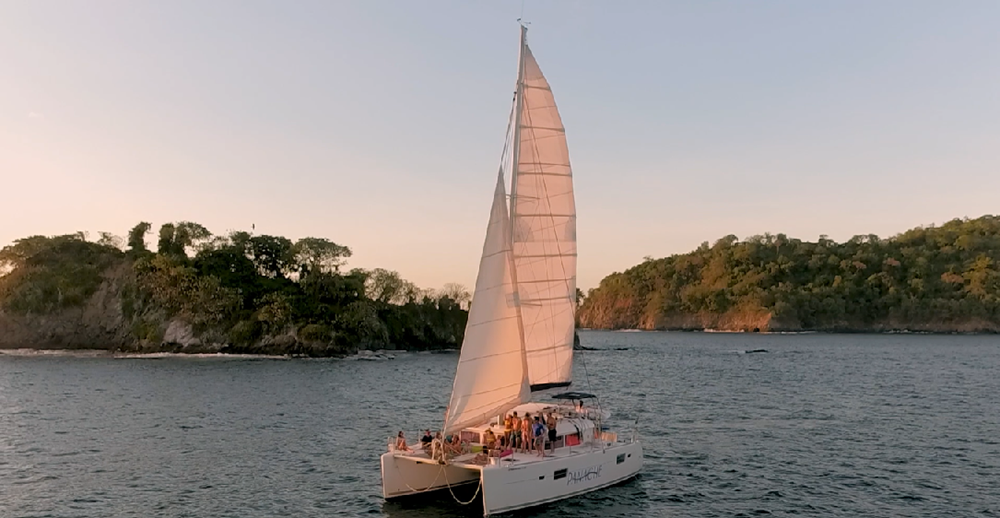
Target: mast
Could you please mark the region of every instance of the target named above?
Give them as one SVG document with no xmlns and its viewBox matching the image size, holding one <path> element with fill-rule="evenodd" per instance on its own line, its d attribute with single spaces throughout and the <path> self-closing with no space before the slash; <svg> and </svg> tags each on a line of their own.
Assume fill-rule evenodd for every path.
<svg viewBox="0 0 1000 518">
<path fill-rule="evenodd" d="M 524 80 L 524 51 L 526 43 L 526 37 L 527 27 L 522 23 L 520 27 L 520 40 L 517 77 L 515 96 L 513 136 L 512 137 L 512 156 L 510 201 L 511 241 L 513 243 L 515 225 L 513 223 L 516 216 L 517 184 L 518 167 L 520 154 L 521 119 L 523 104 Z"/>
<path fill-rule="evenodd" d="M 516 270 L 516 264 L 513 253 L 513 246 L 516 224 L 516 193 L 518 165 L 520 152 L 521 114 L 523 104 L 524 78 L 524 54 L 527 28 L 519 19 L 520 31 L 520 38 L 517 79 L 516 83 L 514 113 L 514 123 L 512 139 L 511 166 L 511 188 L 509 202 L 509 218 L 510 232 L 509 236 L 511 248 L 508 258 L 509 262 L 517 324 L 519 332 L 522 365 L 524 378 L 529 379 L 526 344 Z"/>
</svg>

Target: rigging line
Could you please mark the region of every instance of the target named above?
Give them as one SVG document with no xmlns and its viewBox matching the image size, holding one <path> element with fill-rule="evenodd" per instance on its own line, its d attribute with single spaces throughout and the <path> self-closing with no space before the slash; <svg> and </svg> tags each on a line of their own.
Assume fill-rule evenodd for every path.
<svg viewBox="0 0 1000 518">
<path fill-rule="evenodd" d="M 589 372 L 586 365 L 585 356 L 585 350 L 581 350 L 579 356 L 585 372 L 585 376 L 587 387 L 588 392 L 594 393 L 591 387 Z M 598 430 L 601 425 L 601 417 L 603 413 L 601 406 L 601 398 L 596 396 L 598 410 L 597 419 Z M 576 335 L 577 331 L 574 324 L 574 334 Z M 574 341 L 574 347 L 575 345 L 575 339 Z"/>
</svg>

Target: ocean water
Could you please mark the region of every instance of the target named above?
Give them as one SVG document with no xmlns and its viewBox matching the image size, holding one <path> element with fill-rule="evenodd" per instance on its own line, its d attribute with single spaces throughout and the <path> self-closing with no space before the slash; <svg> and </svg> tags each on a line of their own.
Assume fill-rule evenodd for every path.
<svg viewBox="0 0 1000 518">
<path fill-rule="evenodd" d="M 882 516 L 960 517 L 1000 515 L 1000 337 L 907 335 L 760 335 L 699 333 L 581 332 L 583 345 L 604 349 L 576 355 L 574 389 L 598 392 L 620 430 L 637 428 L 647 454 L 642 475 L 622 485 L 517 514 L 543 517 Z M 389 361 L 362 361 L 169 356 L 116 358 L 96 353 L 45 353 L 0 351 L 0 517 L 175 517 L 478 516 L 482 507 L 457 505 L 449 494 L 414 502 L 384 503 L 380 496 L 378 459 L 389 437 L 402 428 L 414 442 L 419 429 L 441 425 L 458 354 L 404 353 Z"/>
</svg>

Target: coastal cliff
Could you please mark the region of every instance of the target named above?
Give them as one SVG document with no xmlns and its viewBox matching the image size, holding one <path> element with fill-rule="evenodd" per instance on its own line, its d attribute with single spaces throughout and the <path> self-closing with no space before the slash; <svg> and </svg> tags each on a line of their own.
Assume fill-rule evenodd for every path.
<svg viewBox="0 0 1000 518">
<path fill-rule="evenodd" d="M 393 272 L 382 269 L 339 271 L 351 249 L 320 238 L 304 238 L 295 242 L 279 236 L 254 236 L 242 231 L 215 237 L 198 224 L 183 222 L 161 226 L 156 253 L 145 248 L 144 237 L 151 225 L 142 222 L 130 231 L 127 250 L 123 240 L 105 233 L 98 242 L 89 241 L 84 233 L 50 237 L 35 236 L 19 240 L 0 250 L 0 348 L 104 349 L 123 352 L 235 353 L 340 356 L 362 349 L 398 349 L 417 350 L 453 348 L 460 346 L 468 313 L 462 306 L 469 296 L 460 285 L 450 285 L 440 292 L 419 289 Z"/>
<path fill-rule="evenodd" d="M 919 227 L 885 240 L 873 235 L 860 235 L 840 244 L 823 236 L 816 242 L 801 241 L 781 234 L 750 237 L 742 241 L 730 234 L 710 246 L 707 242 L 693 252 L 660 259 L 649 258 L 633 268 L 609 275 L 584 298 L 577 315 L 580 327 L 606 329 L 761 331 L 889 332 L 898 331 L 951 333 L 1000 332 L 1000 218 L 988 215 L 975 219 L 953 220 L 941 226 Z"/>
</svg>

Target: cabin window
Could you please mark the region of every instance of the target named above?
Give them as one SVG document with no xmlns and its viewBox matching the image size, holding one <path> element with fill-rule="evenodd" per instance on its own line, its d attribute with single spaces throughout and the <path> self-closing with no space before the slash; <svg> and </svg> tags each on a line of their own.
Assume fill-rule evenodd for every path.
<svg viewBox="0 0 1000 518">
<path fill-rule="evenodd" d="M 567 475 L 567 469 L 561 469 L 554 472 L 553 477 L 554 480 L 558 480 L 566 477 Z"/>
<path fill-rule="evenodd" d="M 626 457 L 626 455 L 624 454 L 618 454 L 616 460 L 616 464 L 620 464 L 624 462 Z"/>
<path fill-rule="evenodd" d="M 476 432 L 472 431 L 463 430 L 460 435 L 460 440 L 471 444 L 474 443 L 481 443 L 480 434 Z"/>
</svg>

